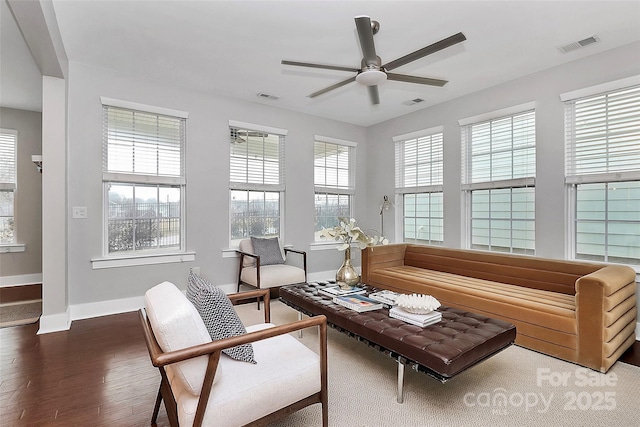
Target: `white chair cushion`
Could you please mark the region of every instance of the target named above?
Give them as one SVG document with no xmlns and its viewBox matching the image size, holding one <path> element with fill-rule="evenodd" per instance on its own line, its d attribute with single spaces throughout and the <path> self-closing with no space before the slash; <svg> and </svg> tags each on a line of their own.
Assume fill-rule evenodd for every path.
<svg viewBox="0 0 640 427">
<path fill-rule="evenodd" d="M 224 375 L 213 387 L 205 414 L 203 425 L 212 426 L 236 426 L 244 425 L 284 407 L 321 390 L 319 356 L 290 335 L 286 334 L 253 343 L 257 364 L 253 365 L 234 360 L 223 354 L 220 359 L 219 366 L 224 368 Z M 199 398 L 192 396 L 179 382 L 172 388 L 177 401 L 179 423 L 183 426 L 192 426 Z M 261 324 L 247 327 L 247 333 L 274 326 L 270 324 Z"/>
<path fill-rule="evenodd" d="M 195 308 L 175 285 L 169 282 L 163 282 L 148 290 L 145 294 L 145 309 L 153 331 L 157 341 L 163 351 L 167 352 L 211 342 L 211 339 L 202 319 Z M 193 396 L 198 396 L 202 388 L 208 359 L 206 355 L 196 358 L 181 362 L 168 366 L 167 372 L 171 371 L 174 383 L 183 383 L 181 387 Z M 214 383 L 220 379 L 221 370 L 219 369 L 215 375 Z"/>
<path fill-rule="evenodd" d="M 274 264 L 276 265 L 260 266 L 260 288 L 264 289 L 272 287 L 305 282 L 305 273 L 303 269 L 292 265 L 280 264 Z M 244 267 L 241 273 L 241 280 L 254 286 L 257 286 L 257 268 L 253 267 Z"/>
</svg>

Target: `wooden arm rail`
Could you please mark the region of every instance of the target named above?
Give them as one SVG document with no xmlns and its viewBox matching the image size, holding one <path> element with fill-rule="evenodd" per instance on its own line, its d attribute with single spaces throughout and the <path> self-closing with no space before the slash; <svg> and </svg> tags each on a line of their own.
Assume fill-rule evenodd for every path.
<svg viewBox="0 0 640 427">
<path fill-rule="evenodd" d="M 154 426 L 163 396 L 162 391 L 165 387 L 165 401 L 169 418 L 177 419 L 175 405 L 175 398 L 170 388 L 164 366 L 201 356 L 208 355 L 208 363 L 193 425 L 198 427 L 202 425 L 203 420 L 222 350 L 244 344 L 262 340 L 315 326 L 319 327 L 320 377 L 321 387 L 320 392 L 303 399 L 251 423 L 251 425 L 266 425 L 283 416 L 287 415 L 313 403 L 321 403 L 323 424 L 324 427 L 328 426 L 327 365 L 327 320 L 325 316 L 318 316 L 241 335 L 227 338 L 200 345 L 165 353 L 160 347 L 153 332 L 151 325 L 144 309 L 139 310 L 144 337 L 153 366 L 160 369 L 162 381 L 152 420 Z M 235 302 L 253 297 L 265 299 L 265 324 L 270 322 L 270 298 L 268 289 L 260 290 L 244 292 L 229 295 L 230 301 Z M 166 402 L 170 396 L 173 402 Z"/>
</svg>

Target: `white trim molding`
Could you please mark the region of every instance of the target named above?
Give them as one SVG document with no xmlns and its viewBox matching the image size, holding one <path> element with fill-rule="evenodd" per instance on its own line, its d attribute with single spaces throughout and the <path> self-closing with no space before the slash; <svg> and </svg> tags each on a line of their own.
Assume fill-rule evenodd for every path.
<svg viewBox="0 0 640 427">
<path fill-rule="evenodd" d="M 443 132 L 445 127 L 441 125 L 434 127 L 430 128 L 416 131 L 392 137 L 392 141 L 395 142 L 406 141 L 434 134 Z"/>
<path fill-rule="evenodd" d="M 525 103 L 490 112 L 488 112 L 474 116 L 458 120 L 459 126 L 465 126 L 471 124 L 479 123 L 524 112 L 534 110 L 536 106 L 536 101 Z"/>
<path fill-rule="evenodd" d="M 40 318 L 40 327 L 37 333 L 38 335 L 43 334 L 54 332 L 69 330 L 71 324 L 70 309 L 68 306 L 66 312 L 50 315 L 42 315 Z"/>
<path fill-rule="evenodd" d="M 288 130 L 286 129 L 279 128 L 262 125 L 239 121 L 233 120 L 229 120 L 228 123 L 230 127 L 233 127 L 245 129 L 273 134 L 281 135 L 285 136 L 288 134 Z"/>
<path fill-rule="evenodd" d="M 353 147 L 357 147 L 357 142 L 356 142 L 329 137 L 324 136 L 320 135 L 315 135 L 314 138 L 315 141 L 328 143 L 333 144 Z"/>
<path fill-rule="evenodd" d="M 560 100 L 564 102 L 612 91 L 640 84 L 640 75 L 636 75 L 630 77 L 585 88 L 580 89 L 573 91 L 560 94 Z"/>
<path fill-rule="evenodd" d="M 181 253 L 150 254 L 135 256 L 95 258 L 91 259 L 92 267 L 93 270 L 100 269 L 135 266 L 159 264 L 185 262 L 195 261 L 195 252 L 185 252 Z"/>
<path fill-rule="evenodd" d="M 6 276 L 0 277 L 0 288 L 7 287 L 16 286 L 20 286 L 36 284 L 41 284 L 43 280 L 42 279 L 42 273 L 37 273 L 33 274 L 18 275 L 10 276 Z"/>
<path fill-rule="evenodd" d="M 115 107 L 152 113 L 169 116 L 183 118 L 188 118 L 188 112 L 185 112 L 173 109 L 143 104 L 135 102 L 115 99 L 106 97 L 100 97 L 101 104 L 104 105 Z"/>
</svg>

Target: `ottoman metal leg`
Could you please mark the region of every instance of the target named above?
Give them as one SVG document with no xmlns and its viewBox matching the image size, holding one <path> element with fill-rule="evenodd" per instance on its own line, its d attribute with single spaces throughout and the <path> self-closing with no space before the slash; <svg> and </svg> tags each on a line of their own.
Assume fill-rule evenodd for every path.
<svg viewBox="0 0 640 427">
<path fill-rule="evenodd" d="M 397 402 L 401 404 L 403 403 L 403 389 L 404 371 L 405 365 L 401 362 L 398 360 L 397 389 Z"/>
<path fill-rule="evenodd" d="M 302 338 L 303 336 L 303 331 L 304 330 L 300 329 L 298 331 L 298 338 Z M 303 316 L 302 312 L 298 312 L 298 321 L 303 320 Z"/>
</svg>

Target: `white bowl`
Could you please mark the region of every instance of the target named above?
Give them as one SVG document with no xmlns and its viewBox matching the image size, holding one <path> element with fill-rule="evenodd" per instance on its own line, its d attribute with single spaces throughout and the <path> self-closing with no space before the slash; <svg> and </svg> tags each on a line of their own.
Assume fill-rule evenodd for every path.
<svg viewBox="0 0 640 427">
<path fill-rule="evenodd" d="M 417 314 L 426 314 L 435 310 L 441 306 L 440 302 L 431 295 L 415 294 L 408 295 L 404 294 L 398 297 L 396 301 L 397 305 L 407 312 Z"/>
</svg>

